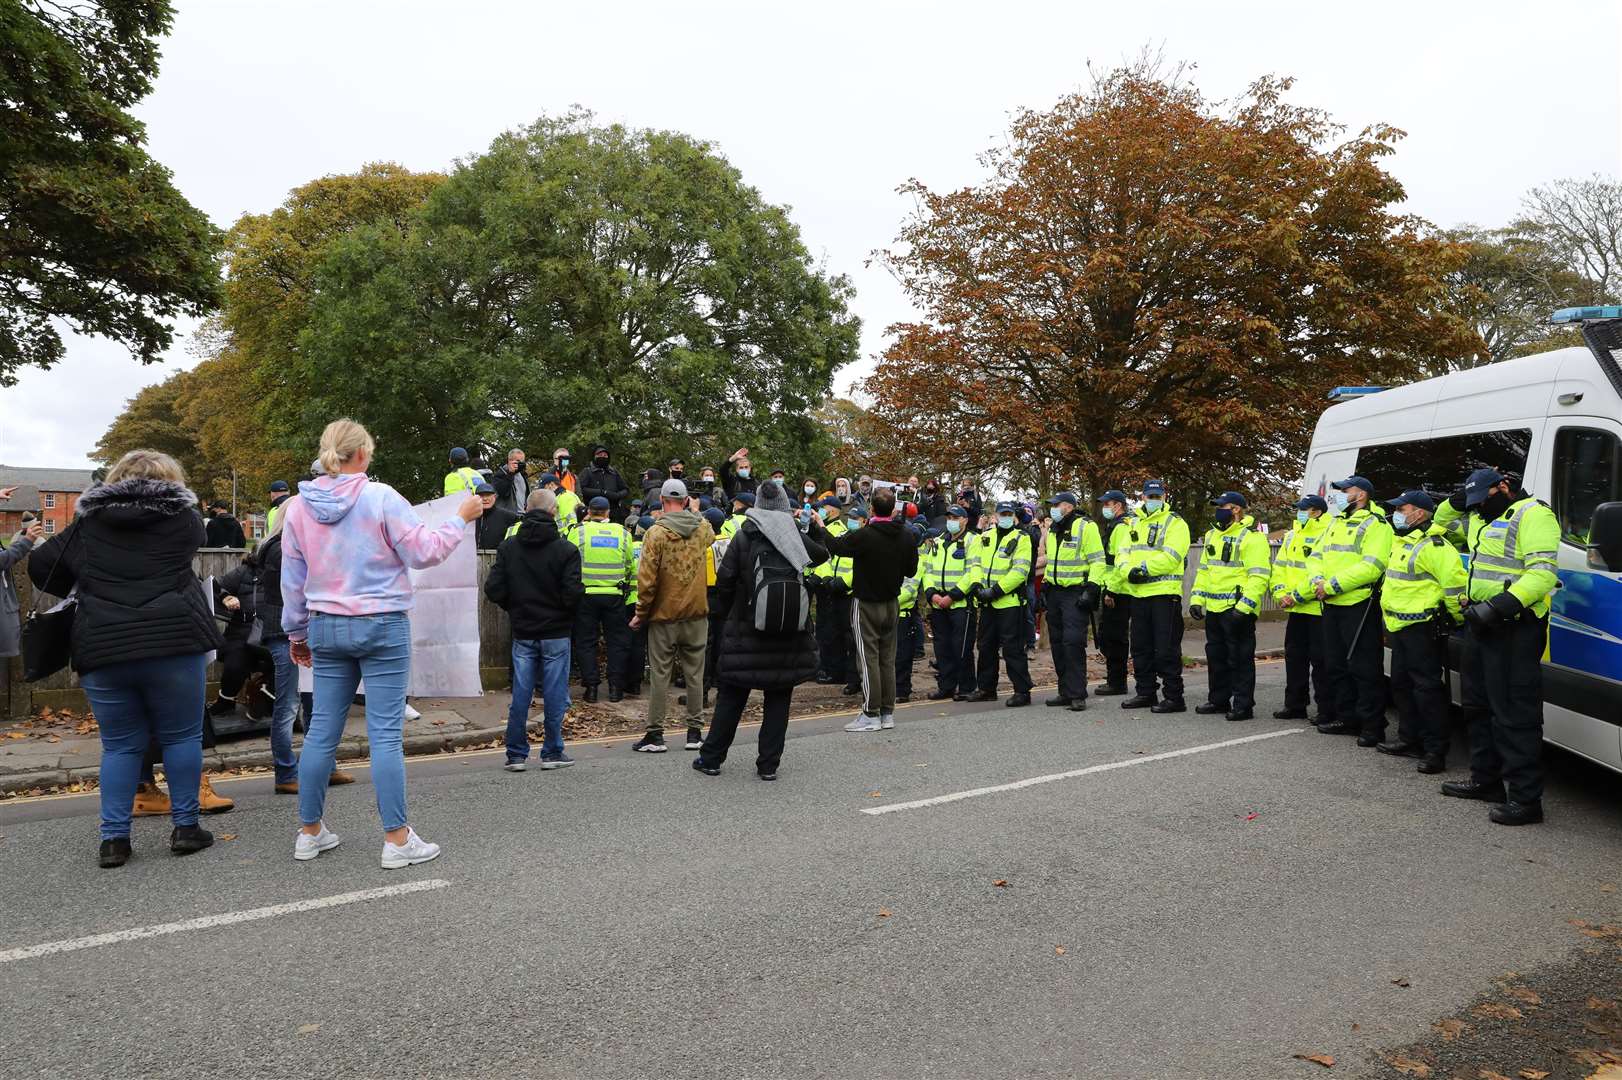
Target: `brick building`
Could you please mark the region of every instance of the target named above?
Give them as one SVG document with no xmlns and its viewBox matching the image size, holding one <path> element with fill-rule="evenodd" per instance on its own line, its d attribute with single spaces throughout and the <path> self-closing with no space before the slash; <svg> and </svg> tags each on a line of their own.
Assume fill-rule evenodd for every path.
<svg viewBox="0 0 1622 1080">
<path fill-rule="evenodd" d="M 0 489 L 16 486 L 11 500 L 0 500 L 0 537 L 8 538 L 20 528 L 23 514 L 30 511 L 40 518 L 48 535 L 64 530 L 72 520 L 79 495 L 92 484 L 92 470 L 87 470 L 13 467 L 0 464 Z"/>
</svg>

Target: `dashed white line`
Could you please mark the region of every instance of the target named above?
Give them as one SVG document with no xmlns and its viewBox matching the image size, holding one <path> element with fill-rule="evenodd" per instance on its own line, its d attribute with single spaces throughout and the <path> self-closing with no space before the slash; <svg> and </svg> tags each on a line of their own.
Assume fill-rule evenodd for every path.
<svg viewBox="0 0 1622 1080">
<path fill-rule="evenodd" d="M 0 964 L 171 934 L 208 929 L 326 908 L 341 906 L 447 887 L 452 883 L 442 879 L 427 879 L 393 886 L 382 887 L 252 909 L 200 917 L 181 921 L 142 927 L 0 951 Z"/>
<path fill-rule="evenodd" d="M 987 795 L 1018 790 L 1052 782 L 1126 768 L 1299 733 L 1304 729 L 1290 728 L 1149 755 L 1140 756 L 1064 772 L 1044 775 L 1004 784 L 973 789 L 917 800 L 860 809 L 861 813 L 874 816 L 935 806 Z"/>
</svg>

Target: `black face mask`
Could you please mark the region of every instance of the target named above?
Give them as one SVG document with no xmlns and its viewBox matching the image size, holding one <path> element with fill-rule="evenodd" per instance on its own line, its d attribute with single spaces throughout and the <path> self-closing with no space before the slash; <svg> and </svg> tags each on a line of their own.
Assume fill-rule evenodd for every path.
<svg viewBox="0 0 1622 1080">
<path fill-rule="evenodd" d="M 675 479 L 679 479 L 684 477 L 684 470 L 679 468 L 670 470 L 670 478 Z"/>
<path fill-rule="evenodd" d="M 1511 506 L 1511 496 L 1500 492 L 1494 492 L 1478 506 L 1477 510 L 1483 520 L 1491 521 L 1501 516 Z"/>
<path fill-rule="evenodd" d="M 609 456 L 599 456 L 594 459 L 595 465 L 599 468 L 607 468 L 609 461 Z"/>
</svg>

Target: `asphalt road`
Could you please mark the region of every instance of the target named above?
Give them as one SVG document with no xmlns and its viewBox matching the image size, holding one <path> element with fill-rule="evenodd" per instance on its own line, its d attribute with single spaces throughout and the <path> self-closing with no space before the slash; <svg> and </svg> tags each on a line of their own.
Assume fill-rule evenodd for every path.
<svg viewBox="0 0 1622 1080">
<path fill-rule="evenodd" d="M 694 773 L 689 754 L 633 755 L 626 742 L 575 748 L 576 768 L 508 775 L 493 754 L 433 759 L 411 765 L 412 822 L 446 851 L 436 863 L 384 872 L 369 784 L 335 790 L 327 818 L 345 844 L 311 864 L 291 860 L 295 807 L 260 779 L 224 785 L 240 808 L 207 823 L 238 838 L 184 860 L 166 853 L 167 822 L 138 821 L 135 860 L 118 872 L 96 870 L 92 798 L 0 808 L 0 1075 L 9 1076 L 1284 1077 L 1324 1074 L 1295 1053 L 1335 1056 L 1335 1075 L 1385 1075 L 1378 1052 L 1423 1038 L 1435 1018 L 1466 1007 L 1505 972 L 1567 963 L 1583 944 L 1567 920 L 1617 921 L 1621 823 L 1613 775 L 1551 751 L 1547 825 L 1516 830 L 1489 825 L 1483 806 L 1439 798 L 1435 778 L 1299 724 L 1121 712 L 1110 698 L 1088 710 L 910 707 L 893 733 L 849 736 L 834 717 L 795 723 L 778 783 L 755 780 L 749 729 L 719 778 Z M 13 958 L 12 949 L 376 889 L 446 885 L 88 948 Z M 878 815 L 866 810 L 1137 759 L 1132 765 Z M 1277 707 L 1282 667 L 1262 664 L 1262 707 Z M 1292 733 L 1170 757 L 1155 756 L 1270 732 Z"/>
</svg>

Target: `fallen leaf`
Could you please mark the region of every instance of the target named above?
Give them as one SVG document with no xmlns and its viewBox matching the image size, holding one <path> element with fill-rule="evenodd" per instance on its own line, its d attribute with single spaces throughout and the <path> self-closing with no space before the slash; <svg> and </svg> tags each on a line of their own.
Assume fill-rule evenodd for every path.
<svg viewBox="0 0 1622 1080">
<path fill-rule="evenodd" d="M 1509 1080 L 1511 1079 L 1493 1070 L 1483 1069 L 1478 1072 L 1478 1080 Z"/>
<path fill-rule="evenodd" d="M 1323 1054 L 1311 1055 L 1299 1053 L 1292 1055 L 1293 1058 L 1317 1064 L 1325 1068 L 1330 1068 L 1335 1064 L 1335 1060 L 1331 1055 Z"/>
<path fill-rule="evenodd" d="M 1391 984 L 1400 988 L 1408 988 L 1411 984 L 1408 978 L 1404 977 L 1400 977 L 1391 980 Z"/>
<path fill-rule="evenodd" d="M 1431 1076 L 1432 1070 L 1430 1066 L 1422 1062 L 1400 1056 L 1393 1056 L 1385 1059 L 1389 1065 L 1403 1074 L 1423 1079 Z"/>
<path fill-rule="evenodd" d="M 27 733 L 18 731 L 9 731 L 4 733 L 7 739 L 18 740 L 27 738 Z"/>
<path fill-rule="evenodd" d="M 446 718 L 438 718 L 431 721 L 431 725 L 436 726 L 443 726 L 446 722 Z"/>
<path fill-rule="evenodd" d="M 310 1035 L 318 1032 L 321 1027 L 321 1023 L 312 1023 L 299 1026 L 297 1029 L 297 1034 L 302 1035 Z"/>
<path fill-rule="evenodd" d="M 1614 884 L 1607 883 L 1600 886 L 1600 891 L 1603 893 L 1615 893 L 1617 886 Z"/>
<path fill-rule="evenodd" d="M 876 915 L 881 918 L 887 918 L 891 916 L 891 911 L 886 908 L 881 908 Z"/>
<path fill-rule="evenodd" d="M 1055 955 L 1060 956 L 1065 955 L 1067 950 L 1062 946 L 1055 946 Z"/>
<path fill-rule="evenodd" d="M 1615 1011 L 1619 1010 L 1616 1002 L 1603 1000 L 1591 995 L 1586 1001 L 1586 1007 L 1592 1010 Z"/>
<path fill-rule="evenodd" d="M 1456 1019 L 1445 1019 L 1433 1023 L 1433 1029 L 1443 1037 L 1444 1041 L 1453 1041 L 1469 1029 L 1468 1025 Z"/>
<path fill-rule="evenodd" d="M 1525 1080 L 1544 1080 L 1551 1074 L 1550 1071 L 1527 1068 L 1519 1071 L 1518 1076 Z"/>
<path fill-rule="evenodd" d="M 217 836 L 218 840 L 228 842 L 238 839 L 238 834 L 234 834 L 222 833 Z"/>
<path fill-rule="evenodd" d="M 1360 1031 L 1360 1024 L 1355 1022 L 1351 1024 L 1351 1031 L 1355 1033 Z"/>
<path fill-rule="evenodd" d="M 47 742 L 52 743 L 61 743 L 61 737 L 53 734 L 47 737 Z"/>
<path fill-rule="evenodd" d="M 1502 1019 L 1520 1019 L 1523 1015 L 1520 1010 L 1510 1005 L 1494 1002 L 1489 1002 L 1475 1007 L 1471 1012 L 1475 1015 L 1483 1018 Z"/>
<path fill-rule="evenodd" d="M 1534 1006 L 1542 1004 L 1542 998 L 1534 991 L 1525 987 L 1511 987 L 1506 990 L 1507 994 L 1525 1004 Z"/>
<path fill-rule="evenodd" d="M 1003 888 L 1008 886 L 1008 881 L 1005 879 L 998 879 L 993 882 L 994 887 Z"/>
<path fill-rule="evenodd" d="M 868 793 L 868 797 L 873 798 L 877 798 L 882 797 L 883 792 L 879 791 L 873 791 Z"/>
</svg>

